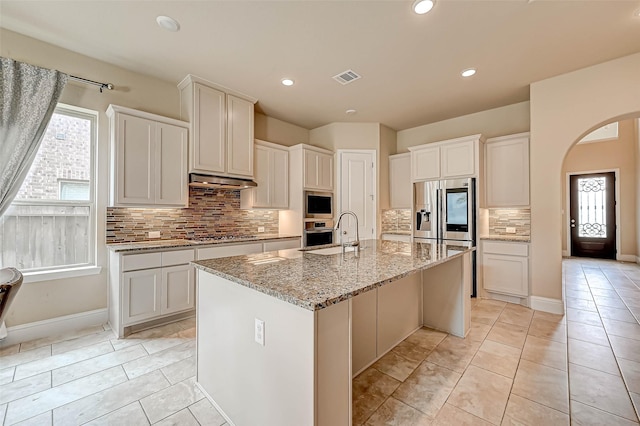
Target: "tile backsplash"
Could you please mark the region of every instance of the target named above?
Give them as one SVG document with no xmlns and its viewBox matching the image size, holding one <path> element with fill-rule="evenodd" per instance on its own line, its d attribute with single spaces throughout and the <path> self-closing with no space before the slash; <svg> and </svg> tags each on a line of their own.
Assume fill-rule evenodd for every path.
<svg viewBox="0 0 640 426">
<path fill-rule="evenodd" d="M 531 218 L 530 209 L 489 209 L 489 235 L 507 235 L 530 236 L 530 230 Z M 512 227 L 516 230 L 515 234 L 511 233 L 507 234 L 506 229 L 508 227 Z"/>
<path fill-rule="evenodd" d="M 106 238 L 106 243 L 136 242 L 148 240 L 148 231 L 160 231 L 161 239 L 197 238 L 207 236 L 236 234 L 237 235 L 254 235 L 258 233 L 258 227 L 264 227 L 264 233 L 271 234 L 278 233 L 279 223 L 279 216 L 278 211 L 261 210 L 240 210 L 240 190 L 224 190 L 209 188 L 189 188 L 189 208 L 131 208 L 107 207 Z"/>
<path fill-rule="evenodd" d="M 382 210 L 382 233 L 403 232 L 411 232 L 411 209 L 394 209 L 392 210 Z"/>
</svg>

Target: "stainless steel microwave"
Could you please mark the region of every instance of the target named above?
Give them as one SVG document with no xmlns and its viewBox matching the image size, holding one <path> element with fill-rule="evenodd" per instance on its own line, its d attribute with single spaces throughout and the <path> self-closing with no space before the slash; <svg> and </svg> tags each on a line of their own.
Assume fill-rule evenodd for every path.
<svg viewBox="0 0 640 426">
<path fill-rule="evenodd" d="M 305 191 L 305 218 L 333 218 L 333 194 L 329 192 L 323 192 Z"/>
</svg>

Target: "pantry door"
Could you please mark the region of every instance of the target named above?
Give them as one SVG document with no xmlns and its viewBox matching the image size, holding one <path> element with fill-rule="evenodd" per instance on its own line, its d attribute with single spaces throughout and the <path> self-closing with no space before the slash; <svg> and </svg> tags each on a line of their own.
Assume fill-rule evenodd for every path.
<svg viewBox="0 0 640 426">
<path fill-rule="evenodd" d="M 367 150 L 338 150 L 338 198 L 339 202 L 336 220 L 341 212 L 349 210 L 357 214 L 359 225 L 359 236 L 360 240 L 376 238 L 376 195 L 375 191 L 376 163 L 375 151 Z M 337 242 L 342 242 L 352 241 L 356 239 L 355 220 L 351 215 L 345 215 L 341 224 L 341 228 L 337 237 Z"/>
<path fill-rule="evenodd" d="M 604 172 L 576 175 L 570 175 L 570 209 L 569 228 L 571 235 L 571 256 L 612 259 L 616 259 L 616 223 L 615 172 Z"/>
</svg>

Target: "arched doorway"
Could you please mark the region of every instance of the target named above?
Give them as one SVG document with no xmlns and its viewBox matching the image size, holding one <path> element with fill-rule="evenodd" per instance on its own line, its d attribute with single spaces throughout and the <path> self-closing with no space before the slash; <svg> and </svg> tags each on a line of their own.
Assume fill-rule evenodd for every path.
<svg viewBox="0 0 640 426">
<path fill-rule="evenodd" d="M 566 152 L 582 137 L 599 126 L 614 119 L 626 119 L 640 116 L 640 53 L 621 58 L 531 84 L 531 135 L 530 156 L 531 208 L 531 290 L 530 303 L 532 308 L 561 314 L 564 310 L 562 298 L 562 193 L 563 181 L 560 176 Z"/>
<path fill-rule="evenodd" d="M 567 152 L 564 158 L 561 176 L 563 182 L 562 193 L 563 218 L 562 223 L 562 231 L 563 257 L 574 256 L 610 259 L 635 262 L 638 252 L 638 231 L 639 214 L 637 194 L 640 184 L 638 180 L 638 154 L 640 150 L 638 138 L 637 119 L 628 118 L 600 124 L 596 127 L 607 125 L 611 129 L 615 128 L 615 133 L 605 134 L 598 138 L 593 138 L 577 141 Z"/>
</svg>

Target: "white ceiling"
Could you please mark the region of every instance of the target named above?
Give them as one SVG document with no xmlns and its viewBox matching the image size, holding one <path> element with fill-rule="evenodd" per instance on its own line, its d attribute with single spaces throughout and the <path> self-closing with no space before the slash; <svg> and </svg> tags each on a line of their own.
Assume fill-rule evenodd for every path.
<svg viewBox="0 0 640 426">
<path fill-rule="evenodd" d="M 339 121 L 379 122 L 399 130 L 529 99 L 529 83 L 640 51 L 640 17 L 634 17 L 640 1 L 581 0 L 438 0 L 430 14 L 419 16 L 411 12 L 412 1 L 189 1 L 0 1 L 0 26 L 116 65 L 178 83 L 188 72 L 258 98 L 258 109 L 266 114 L 310 129 Z M 174 34 L 158 28 L 154 19 L 162 14 L 179 20 L 182 30 Z M 344 87 L 333 80 L 332 76 L 351 68 L 364 77 Z M 478 67 L 476 76 L 464 80 L 458 73 L 467 67 Z M 283 87 L 279 81 L 286 76 L 297 81 L 293 87 Z M 358 110 L 353 116 L 344 114 L 350 108 Z"/>
</svg>

